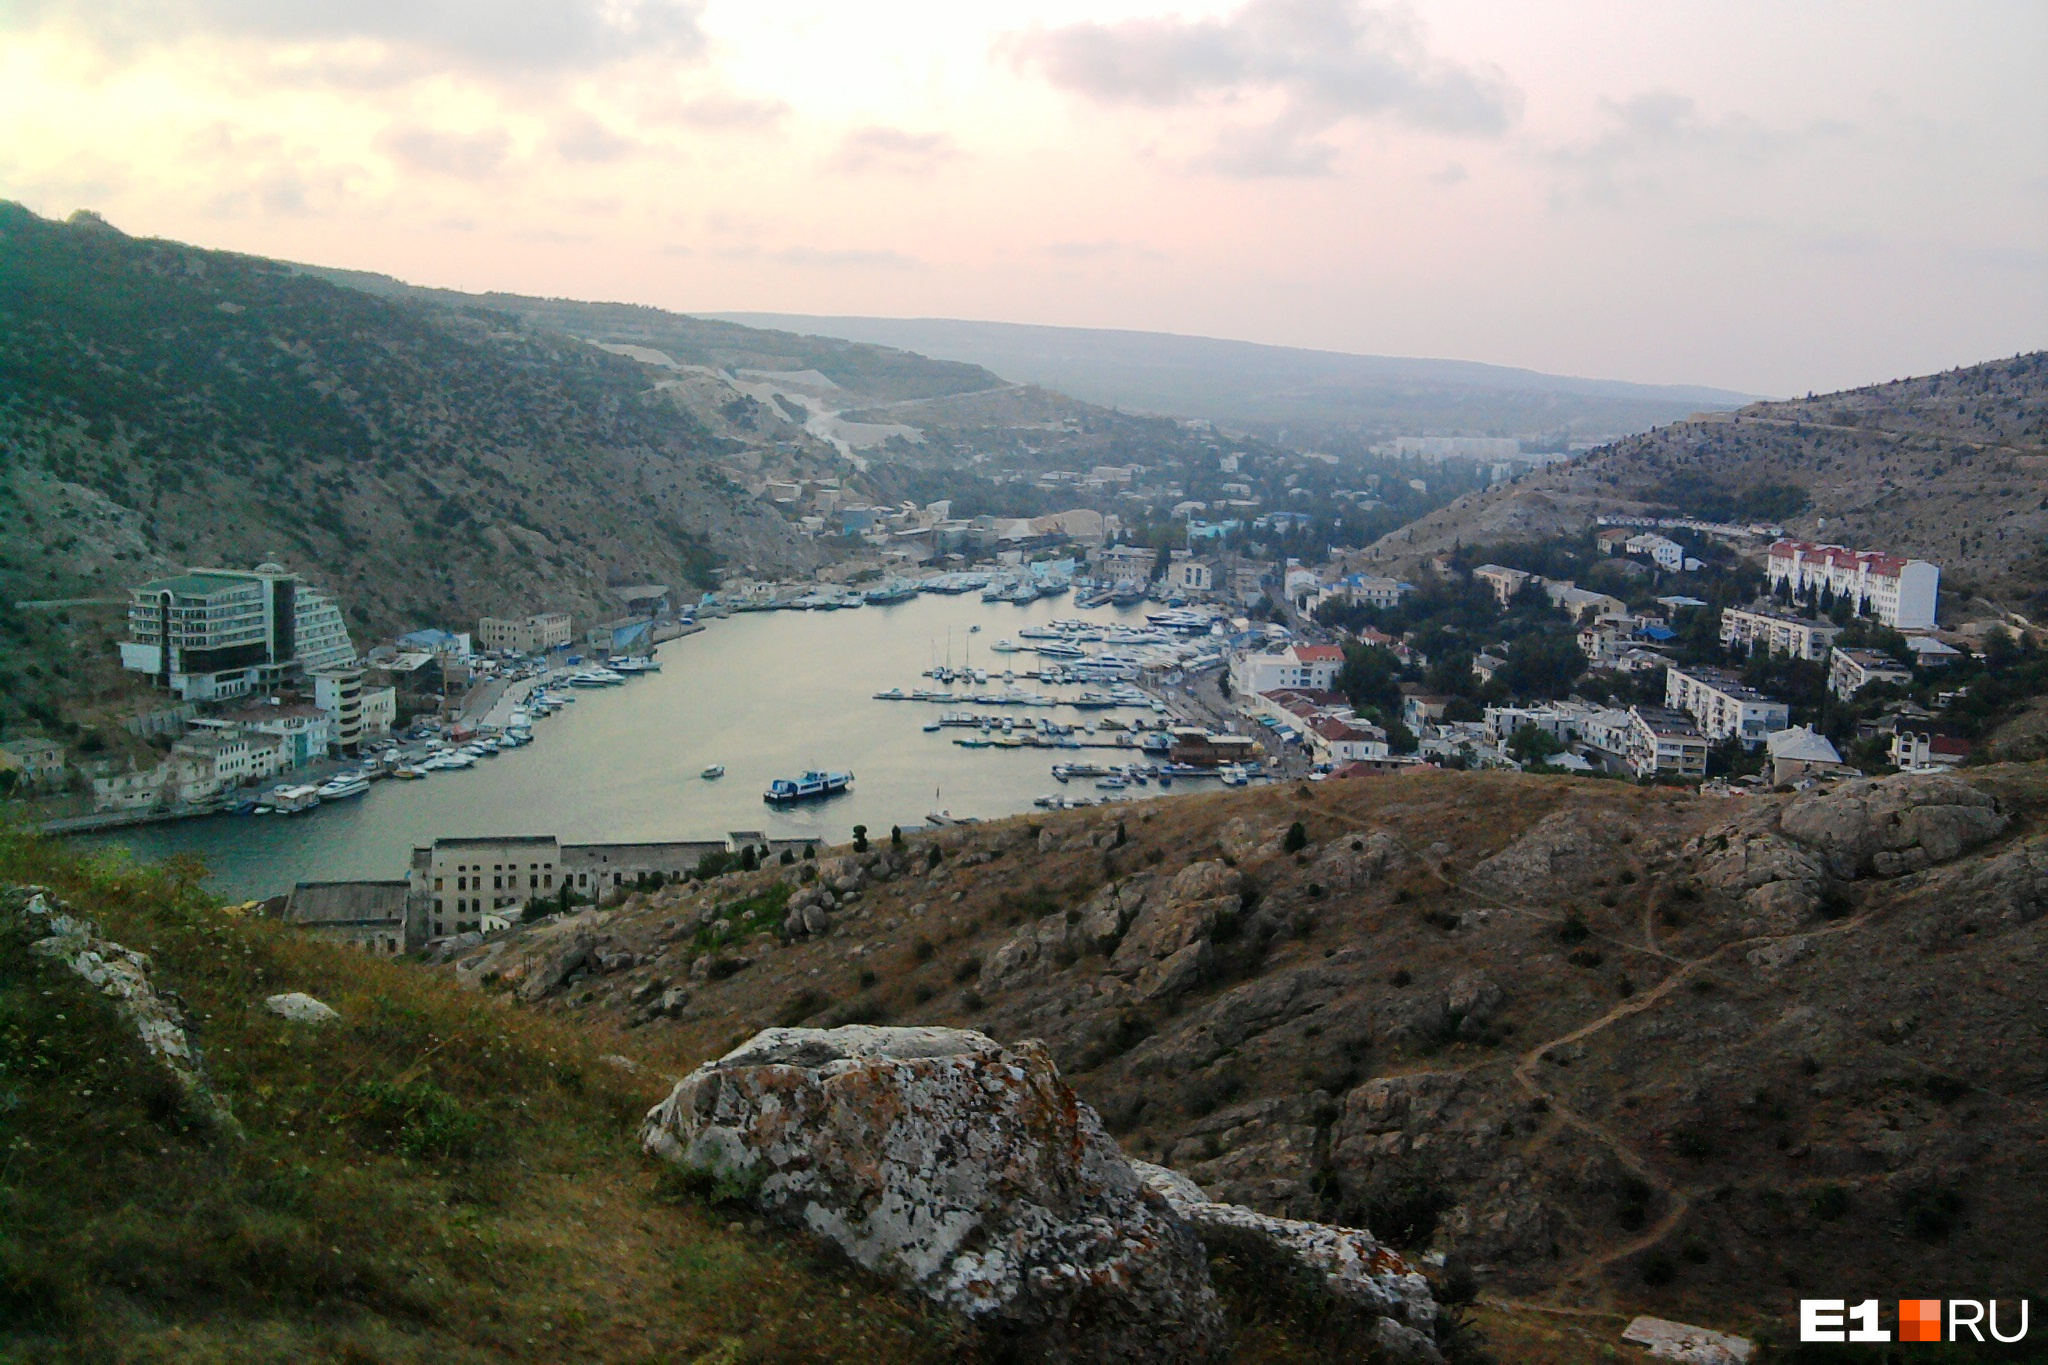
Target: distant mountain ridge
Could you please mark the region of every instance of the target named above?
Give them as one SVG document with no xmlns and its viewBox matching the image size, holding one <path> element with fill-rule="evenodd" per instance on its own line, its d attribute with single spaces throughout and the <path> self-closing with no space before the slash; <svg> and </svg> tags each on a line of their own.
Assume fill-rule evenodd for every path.
<svg viewBox="0 0 2048 1365">
<path fill-rule="evenodd" d="M 1704 409 L 1734 407 L 1755 397 L 1716 388 L 1575 378 L 1467 361 L 1371 356 L 1166 333 L 925 318 L 903 319 L 746 312 L 707 314 L 731 322 L 890 346 L 978 365 L 1014 380 L 1048 386 L 1094 402 L 1257 427 L 1289 425 L 1310 434 L 1339 429 L 1372 436 L 1404 434 L 1508 435 L 1557 432 L 1604 437 L 1636 431 Z"/>
</svg>

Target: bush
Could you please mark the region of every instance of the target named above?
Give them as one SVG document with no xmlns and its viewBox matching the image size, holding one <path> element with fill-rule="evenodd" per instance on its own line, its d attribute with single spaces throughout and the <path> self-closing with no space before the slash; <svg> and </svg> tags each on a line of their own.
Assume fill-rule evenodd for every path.
<svg viewBox="0 0 2048 1365">
<path fill-rule="evenodd" d="M 1308 836 L 1303 822 L 1295 821 L 1289 826 L 1283 841 L 1283 851 L 1290 853 L 1297 852 L 1305 848 L 1308 842 Z"/>
<path fill-rule="evenodd" d="M 867 826 L 863 824 L 856 824 L 853 828 L 853 848 L 858 853 L 863 853 L 869 851 L 869 842 L 867 836 Z"/>
</svg>

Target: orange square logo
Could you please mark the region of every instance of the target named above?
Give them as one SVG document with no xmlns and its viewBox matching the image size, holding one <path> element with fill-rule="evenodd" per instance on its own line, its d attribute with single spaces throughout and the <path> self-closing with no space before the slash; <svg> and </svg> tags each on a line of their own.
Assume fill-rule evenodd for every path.
<svg viewBox="0 0 2048 1365">
<path fill-rule="evenodd" d="M 1899 1301 L 1899 1341 L 1904 1342 L 1940 1342 L 1942 1338 L 1942 1312 L 1940 1300 L 1909 1299 Z"/>
</svg>

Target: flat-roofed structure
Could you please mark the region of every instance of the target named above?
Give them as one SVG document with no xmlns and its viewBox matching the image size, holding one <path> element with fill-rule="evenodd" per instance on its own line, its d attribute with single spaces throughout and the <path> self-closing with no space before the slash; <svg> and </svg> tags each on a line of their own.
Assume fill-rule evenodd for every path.
<svg viewBox="0 0 2048 1365">
<path fill-rule="evenodd" d="M 1802 617 L 1761 605 L 1746 608 L 1724 607 L 1721 616 L 1720 639 L 1724 645 L 1756 649 L 1806 660 L 1824 662 L 1842 628 L 1832 622 Z"/>
</svg>

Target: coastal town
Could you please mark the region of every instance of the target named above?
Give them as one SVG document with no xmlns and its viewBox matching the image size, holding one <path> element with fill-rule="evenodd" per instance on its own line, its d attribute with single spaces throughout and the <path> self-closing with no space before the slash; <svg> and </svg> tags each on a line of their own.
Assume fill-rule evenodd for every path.
<svg viewBox="0 0 2048 1365">
<path fill-rule="evenodd" d="M 1434 556 L 1409 579 L 1377 574 L 1355 554 L 1316 564 L 1224 552 L 1189 508 L 1177 544 L 1121 544 L 1104 518 L 968 523 L 959 550 L 944 551 L 945 508 L 843 508 L 864 549 L 802 583 L 730 575 L 708 592 L 632 583 L 615 590 L 618 615 L 586 623 L 554 610 L 424 627 L 362 648 L 350 636 L 334 596 L 273 561 L 249 570 L 201 568 L 131 588 L 120 665 L 148 680 L 160 704 L 133 722 L 156 758 L 115 768 L 37 738 L 0 743 L 16 794 L 63 793 L 92 809 L 46 817 L 55 830 L 227 814 L 292 817 L 371 794 L 378 784 L 459 773 L 534 742 L 537 724 L 583 697 L 661 669 L 660 648 L 745 613 L 869 611 L 883 631 L 890 606 L 924 596 L 977 598 L 989 614 L 918 679 L 874 693 L 871 702 L 921 705 L 922 732 L 961 748 L 1044 752 L 1049 782 L 1034 804 L 1050 810 L 1271 780 L 1380 780 L 1423 769 L 1492 769 L 1701 786 L 1710 791 L 1808 787 L 1869 771 L 1946 769 L 1970 760 L 1969 729 L 1950 714 L 1995 636 L 1938 626 L 1939 567 L 1875 551 L 1760 536 L 1768 529 L 1686 521 L 1600 526 L 1576 550 L 1577 578 L 1538 571 L 1559 553 Z M 450 873 L 440 843 L 420 845 L 405 879 L 279 887 L 286 914 L 385 952 L 413 951 L 432 938 L 499 928 L 532 905 L 564 907 L 748 857 L 798 856 L 817 836 L 739 828 L 712 840 L 551 847 L 513 877 L 503 839 L 480 839 Z M 779 777 L 763 795 L 770 812 L 850 789 L 851 772 Z M 1004 609 L 1050 597 L 1077 614 L 1006 628 Z M 1006 812 L 933 810 L 911 824 L 944 825 Z"/>
</svg>

